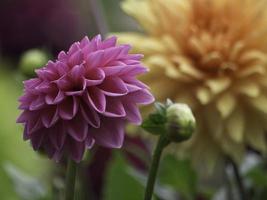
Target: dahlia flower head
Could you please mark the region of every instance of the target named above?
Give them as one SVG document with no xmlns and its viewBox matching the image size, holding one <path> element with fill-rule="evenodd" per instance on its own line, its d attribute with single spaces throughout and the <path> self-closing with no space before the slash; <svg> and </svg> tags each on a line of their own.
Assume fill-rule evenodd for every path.
<svg viewBox="0 0 267 200">
<path fill-rule="evenodd" d="M 19 108 L 23 111 L 16 122 L 24 124 L 24 140 L 30 140 L 34 150 L 43 151 L 50 157 L 58 161 L 65 155 L 78 162 L 82 159 L 85 149 L 90 149 L 95 144 L 110 148 L 121 148 L 124 138 L 124 126 L 126 122 L 131 122 L 137 124 L 141 124 L 141 116 L 138 108 L 138 104 L 147 104 L 152 103 L 154 99 L 145 84 L 136 79 L 137 75 L 147 72 L 147 69 L 139 62 L 143 55 L 137 54 L 129 54 L 130 45 L 116 45 L 116 37 L 111 37 L 102 41 L 100 34 L 90 41 L 86 36 L 82 41 L 74 43 L 67 52 L 60 52 L 56 61 L 49 61 L 46 66 L 40 69 L 36 70 L 37 77 L 29 80 L 24 81 L 24 95 L 19 99 L 20 103 Z"/>
<path fill-rule="evenodd" d="M 241 160 L 247 146 L 261 152 L 266 152 L 267 108 L 267 37 L 266 32 L 267 28 L 267 4 L 265 0 L 141 0 L 124 0 L 122 6 L 123 10 L 138 21 L 142 28 L 144 33 L 131 32 L 118 34 L 119 42 L 130 42 L 133 46 L 133 52 L 139 52 L 145 55 L 144 63 L 149 67 L 150 71 L 142 80 L 150 86 L 157 101 L 164 101 L 169 98 L 176 102 L 186 103 L 192 108 L 198 125 L 196 134 L 184 145 L 186 152 L 190 152 L 194 160 L 211 164 L 223 155 L 227 154 L 237 161 Z"/>
</svg>

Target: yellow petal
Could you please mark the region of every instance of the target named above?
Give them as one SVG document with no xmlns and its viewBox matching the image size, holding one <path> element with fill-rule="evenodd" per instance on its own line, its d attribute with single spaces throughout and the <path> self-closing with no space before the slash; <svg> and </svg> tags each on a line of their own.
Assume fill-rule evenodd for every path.
<svg viewBox="0 0 267 200">
<path fill-rule="evenodd" d="M 230 137 L 236 142 L 242 142 L 244 134 L 245 122 L 244 116 L 242 111 L 240 110 L 242 109 L 236 109 L 229 117 L 226 123 L 226 129 Z"/>
<path fill-rule="evenodd" d="M 167 53 L 167 49 L 165 46 L 159 39 L 151 37 L 148 37 L 144 35 L 135 33 L 115 33 L 118 38 L 118 42 L 122 44 L 123 44 L 127 43 L 133 45 L 133 49 L 134 53 L 142 53 L 146 55 L 146 56 L 152 54 L 159 53 L 163 53 L 161 54 Z"/>
<path fill-rule="evenodd" d="M 265 70 L 266 66 L 265 65 L 261 65 L 258 64 L 254 65 L 250 65 L 247 67 L 243 69 L 241 69 L 241 71 L 236 75 L 239 77 L 244 78 L 242 77 L 247 77 L 255 74 L 259 74 L 262 75 L 266 73 L 266 68 Z"/>
<path fill-rule="evenodd" d="M 181 49 L 180 49 L 178 44 L 174 39 L 174 38 L 169 35 L 165 35 L 162 37 L 162 41 L 165 45 L 166 43 L 166 45 L 171 52 L 177 53 L 181 53 Z"/>
<path fill-rule="evenodd" d="M 163 69 L 168 77 L 176 79 L 176 80 L 180 78 L 185 78 L 174 65 L 170 60 L 162 55 L 155 54 L 155 55 L 148 57 L 145 61 L 146 65 L 150 66 L 151 69 L 153 66 L 153 70 L 155 70 L 155 67 L 159 67 Z M 162 74 L 161 75 L 162 77 Z"/>
<path fill-rule="evenodd" d="M 234 48 L 231 48 L 230 56 L 230 60 L 236 60 L 243 49 L 245 45 L 244 46 L 244 42 L 239 41 L 235 43 L 233 47 Z"/>
<path fill-rule="evenodd" d="M 233 160 L 238 163 L 241 163 L 244 157 L 245 148 L 243 143 L 237 143 L 230 139 L 225 137 L 226 138 L 221 139 L 221 145 L 225 154 L 230 155 Z"/>
<path fill-rule="evenodd" d="M 212 93 L 216 94 L 220 93 L 225 90 L 230 86 L 231 82 L 231 80 L 230 79 L 226 77 L 223 77 L 221 78 L 208 80 L 206 83 L 207 86 L 211 89 Z"/>
<path fill-rule="evenodd" d="M 260 93 L 260 89 L 258 84 L 257 83 L 249 82 L 248 81 L 244 83 L 238 85 L 238 89 L 237 89 L 239 93 L 244 94 L 251 97 L 257 97 Z"/>
<path fill-rule="evenodd" d="M 171 80 L 172 79 L 167 79 L 159 81 L 157 79 L 152 82 L 151 81 L 149 85 L 151 89 L 153 94 L 157 99 L 159 101 L 166 101 L 166 97 L 173 99 L 173 97 L 177 94 L 173 91 L 176 91 L 177 93 L 180 92 L 175 90 L 177 90 L 177 88 L 173 83 Z"/>
<path fill-rule="evenodd" d="M 252 51 L 248 51 L 243 54 L 240 59 L 240 60 L 242 63 L 246 63 L 251 61 L 255 61 L 255 60 L 265 63 L 267 60 L 266 54 L 258 50 L 250 50 Z"/>
<path fill-rule="evenodd" d="M 191 62 L 184 57 L 180 56 L 176 56 L 172 58 L 177 64 L 181 72 L 193 78 L 198 79 L 202 79 L 204 76 L 204 74 L 194 67 Z"/>
<path fill-rule="evenodd" d="M 192 110 L 194 110 L 194 108 L 196 108 L 199 103 L 198 102 L 196 99 L 195 97 L 194 99 L 194 94 L 193 94 L 189 92 L 187 92 L 188 90 L 189 89 L 185 86 L 181 86 L 181 88 L 180 88 L 178 93 L 177 91 L 176 98 L 173 100 L 176 102 L 185 103 L 189 105 Z"/>
<path fill-rule="evenodd" d="M 265 133 L 263 128 L 261 124 L 262 124 L 261 120 L 257 118 L 259 116 L 252 113 L 250 113 L 247 118 L 247 122 L 245 132 L 246 139 L 249 145 L 250 145 L 260 151 L 265 152 L 267 147 L 266 144 Z M 265 122 L 266 124 L 267 122 L 267 121 Z"/>
<path fill-rule="evenodd" d="M 266 113 L 267 115 L 267 97 L 265 95 L 261 95 L 255 98 L 251 98 L 250 101 L 253 106 L 260 111 Z"/>
<path fill-rule="evenodd" d="M 216 103 L 216 106 L 222 117 L 225 118 L 229 116 L 231 114 L 235 107 L 236 103 L 236 99 L 231 94 L 227 93 L 228 94 L 224 94 L 219 98 L 218 99 Z"/>
<path fill-rule="evenodd" d="M 194 37 L 190 37 L 188 42 L 188 46 L 189 46 L 192 52 L 193 53 L 199 56 L 204 56 L 206 52 L 205 46 L 203 45 L 202 44 L 201 40 L 197 39 L 199 38 Z"/>
<path fill-rule="evenodd" d="M 141 1 L 129 0 L 125 0 L 127 1 L 123 1 L 121 5 L 123 10 L 128 14 L 138 20 L 138 21 L 143 28 L 150 33 L 157 33 L 159 30 L 158 25 L 158 21 L 153 12 L 152 8 L 149 4 L 149 1 Z"/>
<path fill-rule="evenodd" d="M 221 117 L 218 112 L 214 109 L 214 107 L 209 106 L 202 112 L 204 113 L 199 114 L 198 118 L 196 119 L 203 117 L 204 115 L 205 119 L 205 121 L 206 129 L 208 129 L 203 131 L 207 131 L 208 130 L 210 134 L 213 138 L 220 138 L 225 133 L 223 132 L 224 128 L 223 125 L 224 123 Z"/>
<path fill-rule="evenodd" d="M 212 97 L 212 95 L 208 89 L 203 87 L 201 87 L 197 89 L 196 97 L 197 97 L 200 102 L 200 103 L 204 105 L 209 103 L 211 101 Z"/>
</svg>

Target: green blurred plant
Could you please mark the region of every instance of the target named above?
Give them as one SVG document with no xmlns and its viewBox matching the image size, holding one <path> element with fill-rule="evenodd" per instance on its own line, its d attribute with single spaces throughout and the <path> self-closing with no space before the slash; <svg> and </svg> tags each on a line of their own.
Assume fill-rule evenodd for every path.
<svg viewBox="0 0 267 200">
<path fill-rule="evenodd" d="M 48 176 L 48 171 L 50 167 L 49 162 L 42 159 L 36 153 L 32 151 L 29 144 L 23 142 L 22 137 L 22 130 L 20 126 L 16 124 L 16 119 L 19 113 L 17 107 L 18 105 L 17 100 L 22 91 L 20 83 L 17 81 L 18 75 L 17 77 L 18 72 L 14 71 L 8 70 L 10 63 L 4 63 L 3 60 L 0 63 L 0 108 L 1 112 L 0 119 L 1 126 L 0 127 L 0 185 L 1 185 L 0 189 L 1 199 L 8 200 L 19 200 L 18 196 L 14 190 L 14 186 L 9 176 L 4 169 L 4 165 L 8 162 L 15 166 L 19 169 L 24 171 L 32 176 L 37 176 L 42 177 L 45 182 Z"/>
<path fill-rule="evenodd" d="M 51 56 L 46 51 L 39 49 L 30 49 L 22 54 L 19 64 L 20 69 L 24 75 L 31 77 L 34 73 L 34 70 L 44 66 L 47 62 Z"/>
</svg>

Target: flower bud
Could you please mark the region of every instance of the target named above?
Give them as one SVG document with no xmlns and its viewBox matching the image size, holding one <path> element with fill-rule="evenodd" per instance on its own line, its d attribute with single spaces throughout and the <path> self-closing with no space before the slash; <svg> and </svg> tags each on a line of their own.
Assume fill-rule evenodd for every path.
<svg viewBox="0 0 267 200">
<path fill-rule="evenodd" d="M 37 49 L 32 49 L 27 51 L 22 55 L 22 56 L 20 60 L 20 68 L 25 75 L 31 76 L 34 74 L 34 70 L 39 68 L 45 65 L 47 62 L 49 58 L 48 58 L 49 56 L 44 51 Z"/>
<path fill-rule="evenodd" d="M 196 122 L 192 112 L 190 108 L 185 104 L 180 104 L 176 103 L 171 105 L 167 108 L 166 115 L 167 119 L 166 126 L 166 134 L 169 139 L 173 142 L 180 142 L 189 139 L 192 135 L 195 130 L 196 126 Z"/>
</svg>

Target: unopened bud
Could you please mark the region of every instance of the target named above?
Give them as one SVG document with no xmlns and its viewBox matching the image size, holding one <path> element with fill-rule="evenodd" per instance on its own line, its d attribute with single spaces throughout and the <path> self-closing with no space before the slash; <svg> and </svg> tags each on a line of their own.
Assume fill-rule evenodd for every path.
<svg viewBox="0 0 267 200">
<path fill-rule="evenodd" d="M 171 105 L 167 108 L 166 115 L 167 119 L 166 126 L 166 133 L 168 138 L 173 142 L 180 142 L 186 140 L 190 138 L 194 132 L 196 127 L 196 123 L 195 118 L 190 108 L 185 104 L 180 104 L 176 103 Z"/>
<path fill-rule="evenodd" d="M 37 49 L 33 49 L 26 51 L 22 56 L 20 62 L 20 68 L 25 75 L 31 76 L 34 74 L 34 70 L 39 68 L 45 65 L 49 59 L 47 53 L 44 52 L 44 51 Z"/>
</svg>

